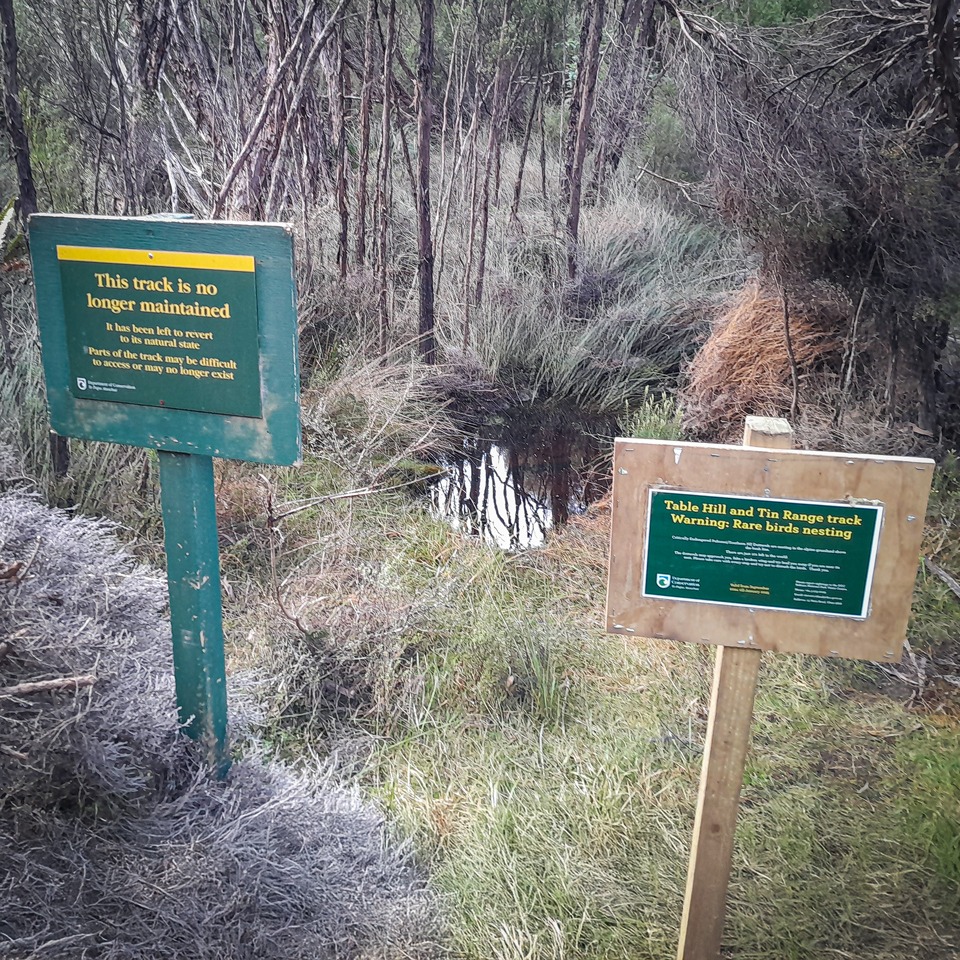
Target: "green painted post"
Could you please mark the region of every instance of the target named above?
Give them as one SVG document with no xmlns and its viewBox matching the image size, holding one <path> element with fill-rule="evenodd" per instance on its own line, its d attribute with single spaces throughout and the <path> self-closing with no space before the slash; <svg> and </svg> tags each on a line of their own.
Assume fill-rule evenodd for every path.
<svg viewBox="0 0 960 960">
<path fill-rule="evenodd" d="M 176 691 L 179 716 L 189 736 L 205 744 L 209 761 L 222 777 L 229 768 L 226 740 L 227 728 L 226 691 L 218 543 L 213 476 L 213 459 L 209 456 L 161 451 L 159 452 L 161 497 L 168 577 Z"/>
</svg>

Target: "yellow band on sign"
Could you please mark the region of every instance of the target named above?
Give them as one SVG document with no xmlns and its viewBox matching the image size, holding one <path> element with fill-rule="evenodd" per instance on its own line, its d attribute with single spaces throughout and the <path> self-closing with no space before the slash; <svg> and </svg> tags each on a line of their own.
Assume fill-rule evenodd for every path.
<svg viewBox="0 0 960 960">
<path fill-rule="evenodd" d="M 187 268 L 243 272 L 254 272 L 255 265 L 253 256 L 115 248 L 86 247 L 57 245 L 57 256 L 59 261 L 77 261 L 107 264 L 119 264 L 173 268 Z"/>
</svg>

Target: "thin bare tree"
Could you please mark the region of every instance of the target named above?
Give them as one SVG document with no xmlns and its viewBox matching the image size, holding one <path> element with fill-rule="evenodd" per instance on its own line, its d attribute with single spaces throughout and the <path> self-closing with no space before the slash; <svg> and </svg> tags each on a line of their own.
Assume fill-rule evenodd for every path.
<svg viewBox="0 0 960 960">
<path fill-rule="evenodd" d="M 418 175 L 417 179 L 416 204 L 418 226 L 419 344 L 420 356 L 428 365 L 436 362 L 436 354 L 434 284 L 434 254 L 431 229 L 432 223 L 430 192 L 431 152 L 431 140 L 433 113 L 433 93 L 435 15 L 434 0 L 420 0 L 420 32 L 416 76 Z"/>
<path fill-rule="evenodd" d="M 13 0 L 0 0 L 0 41 L 2 45 L 3 62 L 4 124 L 13 149 L 17 171 L 19 192 L 17 202 L 17 209 L 26 234 L 28 232 L 28 218 L 38 211 L 37 193 L 32 170 L 30 143 L 24 122 L 19 87 L 18 58 L 19 53 Z M 70 454 L 68 440 L 50 431 L 49 449 L 54 477 L 61 478 L 67 475 L 70 463 Z M 4 317 L 4 344 L 9 356 L 9 337 Z"/>
<path fill-rule="evenodd" d="M 566 222 L 568 275 L 572 280 L 578 276 L 580 259 L 579 252 L 579 226 L 581 210 L 583 171 L 590 135 L 600 61 L 600 50 L 607 0 L 591 0 L 584 12 L 584 37 L 577 79 L 578 99 L 571 104 L 571 118 L 575 118 L 575 123 L 571 121 L 567 149 L 567 173 L 565 179 L 568 202 Z"/>
<path fill-rule="evenodd" d="M 357 207 L 356 220 L 356 261 L 360 266 L 366 261 L 366 230 L 369 166 L 371 119 L 371 105 L 375 62 L 374 45 L 375 26 L 378 19 L 378 0 L 368 0 L 365 15 L 364 33 L 363 70 L 359 114 L 360 136 L 357 179 L 356 184 Z"/>
<path fill-rule="evenodd" d="M 388 288 L 389 278 L 388 257 L 389 193 L 390 187 L 393 72 L 393 60 L 396 43 L 396 0 L 390 0 L 387 19 L 387 34 L 384 45 L 382 77 L 383 85 L 383 100 L 381 120 L 381 139 L 375 210 L 377 221 L 376 269 L 378 292 L 378 344 L 381 355 L 386 354 L 389 325 Z"/>
</svg>

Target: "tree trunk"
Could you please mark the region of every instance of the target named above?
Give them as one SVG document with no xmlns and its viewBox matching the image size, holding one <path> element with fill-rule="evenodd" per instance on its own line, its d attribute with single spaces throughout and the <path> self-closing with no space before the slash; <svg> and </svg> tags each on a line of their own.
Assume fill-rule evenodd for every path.
<svg viewBox="0 0 960 960">
<path fill-rule="evenodd" d="M 546 96 L 541 98 L 539 114 L 539 124 L 540 143 L 539 160 L 541 192 L 545 211 L 550 209 L 547 179 L 547 164 L 546 141 L 547 138 L 545 116 L 545 106 Z"/>
<path fill-rule="evenodd" d="M 392 94 L 393 84 L 393 53 L 396 40 L 396 0 L 390 0 L 386 39 L 384 45 L 383 72 L 383 103 L 381 123 L 381 149 L 376 204 L 376 215 L 378 219 L 377 246 L 378 294 L 378 344 L 381 356 L 386 353 L 389 324 L 387 247 L 388 233 L 388 196 L 390 177 Z"/>
<path fill-rule="evenodd" d="M 29 139 L 24 124 L 19 92 L 18 65 L 18 45 L 13 0 L 0 0 L 0 29 L 2 35 L 4 103 L 4 118 L 6 130 L 13 148 L 17 171 L 19 191 L 17 207 L 25 235 L 29 237 L 29 217 L 38 211 L 38 201 L 32 170 Z M 54 477 L 59 479 L 65 476 L 69 469 L 70 457 L 68 440 L 50 431 L 49 448 Z"/>
<path fill-rule="evenodd" d="M 564 142 L 564 156 L 560 179 L 560 195 L 563 206 L 568 207 L 572 180 L 576 143 L 582 100 L 583 86 L 585 79 L 585 64 L 587 60 L 591 26 L 594 20 L 596 0 L 589 0 L 584 8 L 578 52 L 578 67 L 573 90 L 571 96 L 567 120 L 567 132 Z"/>
<path fill-rule="evenodd" d="M 4 111 L 5 127 L 13 149 L 18 178 L 19 192 L 17 206 L 25 234 L 27 231 L 27 218 L 38 210 L 37 194 L 31 166 L 30 146 L 23 119 L 19 90 L 18 69 L 18 47 L 13 0 L 0 0 L 0 26 L 2 30 L 4 99 Z"/>
<path fill-rule="evenodd" d="M 625 0 L 619 21 L 613 56 L 604 82 L 605 104 L 599 125 L 599 145 L 589 194 L 593 197 L 598 196 L 605 179 L 615 173 L 623 156 L 633 125 L 646 109 L 649 86 L 642 87 L 644 68 L 650 59 L 655 40 L 654 10 L 657 0 Z"/>
<path fill-rule="evenodd" d="M 435 364 L 436 354 L 433 275 L 434 257 L 431 230 L 430 169 L 431 135 L 433 107 L 432 100 L 432 81 L 434 65 L 434 33 L 435 21 L 434 0 L 421 0 L 421 22 L 416 77 L 418 132 L 418 179 L 416 201 L 418 225 L 419 279 L 419 341 L 421 358 L 428 364 Z"/>
<path fill-rule="evenodd" d="M 331 120 L 333 128 L 336 163 L 336 197 L 339 223 L 337 253 L 338 272 L 341 279 L 346 279 L 348 264 L 349 227 L 349 212 L 347 200 L 347 165 L 345 99 L 345 61 L 343 47 L 343 29 L 341 24 L 332 38 L 330 62 L 328 68 L 328 84 Z"/>
<path fill-rule="evenodd" d="M 367 181 L 369 172 L 370 120 L 374 65 L 374 23 L 378 16 L 377 0 L 368 0 L 364 33 L 364 57 L 360 109 L 360 136 L 359 157 L 357 181 L 356 261 L 360 266 L 365 262 L 366 252 Z M 387 96 L 385 87 L 384 101 Z"/>
<path fill-rule="evenodd" d="M 578 275 L 578 251 L 583 169 L 589 137 L 600 57 L 600 47 L 605 11 L 605 0 L 594 0 L 589 13 L 590 22 L 585 55 L 578 71 L 578 85 L 581 91 L 569 177 L 569 202 L 567 219 L 568 275 L 572 280 Z M 581 72 L 584 79 L 580 83 Z"/>
<path fill-rule="evenodd" d="M 495 159 L 499 154 L 501 117 L 505 103 L 507 79 L 510 73 L 508 62 L 502 58 L 497 67 L 483 179 L 480 209 L 479 249 L 475 295 L 475 302 L 478 307 L 482 304 L 485 279 L 486 257 L 489 226 L 489 214 L 491 198 L 491 181 Z M 501 33 L 501 46 L 505 34 L 506 15 Z"/>
<path fill-rule="evenodd" d="M 528 119 L 525 129 L 518 166 L 518 170 L 510 213 L 510 223 L 517 223 L 522 190 L 524 171 L 534 124 L 536 119 L 539 102 L 542 67 L 542 58 L 541 58 L 533 92 Z"/>
<path fill-rule="evenodd" d="M 479 97 L 474 103 L 474 113 L 471 124 L 472 138 L 467 166 L 470 178 L 469 208 L 470 217 L 466 248 L 464 276 L 463 301 L 462 345 L 464 350 L 468 347 L 470 339 L 471 319 L 473 300 L 473 274 L 477 221 L 473 213 L 476 207 L 479 178 L 479 156 L 476 143 L 479 119 Z"/>
</svg>

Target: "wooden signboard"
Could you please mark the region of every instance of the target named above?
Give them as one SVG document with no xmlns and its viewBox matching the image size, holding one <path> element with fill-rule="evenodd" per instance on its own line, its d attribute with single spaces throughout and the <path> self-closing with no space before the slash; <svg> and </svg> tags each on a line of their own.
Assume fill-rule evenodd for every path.
<svg viewBox="0 0 960 960">
<path fill-rule="evenodd" d="M 292 231 L 287 225 L 49 215 L 34 215 L 30 221 L 31 249 L 37 283 L 37 304 L 51 424 L 60 435 L 149 447 L 160 450 L 276 464 L 296 464 L 301 458 L 297 324 Z"/>
<path fill-rule="evenodd" d="M 607 629 L 614 633 L 717 645 L 717 652 L 677 960 L 719 960 L 735 827 L 762 651 L 793 652 L 891 662 L 901 659 L 934 464 L 932 460 L 792 451 L 792 433 L 786 421 L 748 416 L 743 447 L 640 440 L 615 441 L 612 531 L 607 604 Z"/>
<path fill-rule="evenodd" d="M 615 633 L 770 650 L 891 662 L 900 660 L 921 542 L 925 507 L 935 464 L 929 460 L 717 445 L 617 439 L 614 458 L 613 516 L 606 628 Z"/>
</svg>

